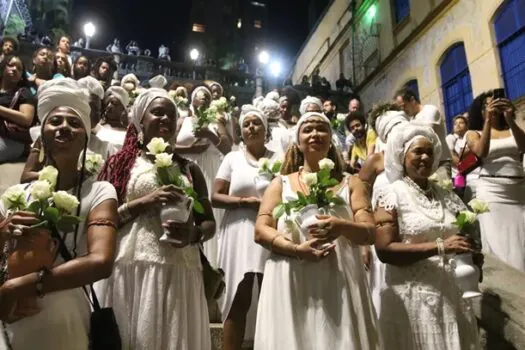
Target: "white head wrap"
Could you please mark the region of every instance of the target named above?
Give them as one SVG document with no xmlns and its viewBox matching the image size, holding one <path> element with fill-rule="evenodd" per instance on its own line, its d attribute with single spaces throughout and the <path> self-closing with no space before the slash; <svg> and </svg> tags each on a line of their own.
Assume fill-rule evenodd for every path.
<svg viewBox="0 0 525 350">
<path fill-rule="evenodd" d="M 160 88 L 151 88 L 141 92 L 135 101 L 132 107 L 130 114 L 130 118 L 137 131 L 142 131 L 141 124 L 143 118 L 146 111 L 149 106 L 155 99 L 160 98 L 164 98 L 168 100 L 175 106 L 174 102 L 169 96 L 168 92 L 164 89 Z M 177 108 L 175 108 L 177 115 L 176 117 L 178 118 L 178 113 Z"/>
<path fill-rule="evenodd" d="M 268 130 L 268 123 L 267 118 L 261 110 L 252 105 L 243 105 L 241 109 L 241 112 L 239 120 L 239 124 L 242 129 L 242 126 L 246 117 L 251 116 L 255 116 L 259 118 L 262 122 L 264 126 L 265 130 Z"/>
<path fill-rule="evenodd" d="M 264 97 L 263 96 L 259 96 L 255 98 L 254 98 L 252 102 L 252 105 L 256 107 L 257 108 L 259 108 L 260 105 L 264 99 Z"/>
<path fill-rule="evenodd" d="M 125 84 L 129 82 L 130 82 L 134 83 L 136 87 L 138 87 L 140 83 L 140 82 L 136 76 L 135 74 L 131 73 L 126 75 L 121 79 L 121 85 L 123 88 Z"/>
<path fill-rule="evenodd" d="M 211 100 L 211 91 L 205 86 L 197 86 L 199 87 L 195 88 L 191 95 L 191 100 L 194 101 L 199 91 L 201 91 L 208 95 L 210 98 Z"/>
<path fill-rule="evenodd" d="M 271 118 L 269 117 L 276 116 L 280 111 L 280 106 L 275 100 L 267 98 L 264 98 L 256 107 L 262 111 L 266 118 Z"/>
<path fill-rule="evenodd" d="M 322 102 L 319 98 L 311 96 L 307 96 L 306 98 L 301 101 L 301 104 L 299 110 L 301 115 L 305 114 L 309 105 L 312 104 L 319 106 L 321 112 L 323 110 L 323 106 Z"/>
<path fill-rule="evenodd" d="M 187 89 L 183 86 L 178 86 L 175 90 L 175 94 L 177 95 L 179 91 L 183 91 L 184 93 L 184 97 L 186 97 L 187 99 L 188 93 Z"/>
<path fill-rule="evenodd" d="M 281 96 L 278 101 L 279 104 L 284 103 L 282 102 L 288 101 L 288 97 L 286 96 Z"/>
<path fill-rule="evenodd" d="M 119 86 L 110 86 L 105 92 L 105 96 L 103 97 L 107 98 L 109 96 L 114 96 L 122 103 L 124 107 L 127 107 L 129 103 L 130 98 L 128 92 L 123 88 Z"/>
<path fill-rule="evenodd" d="M 265 98 L 268 99 L 275 101 L 277 103 L 278 103 L 280 98 L 279 93 L 275 91 L 272 91 L 268 93 Z"/>
<path fill-rule="evenodd" d="M 104 98 L 104 90 L 102 84 L 96 79 L 91 76 L 87 76 L 82 78 L 77 81 L 79 85 L 83 88 L 88 90 L 90 94 L 98 96 L 101 100 Z"/>
<path fill-rule="evenodd" d="M 151 88 L 164 88 L 167 84 L 168 82 L 166 78 L 162 75 L 158 75 L 149 80 L 149 81 Z"/>
<path fill-rule="evenodd" d="M 388 179 L 391 183 L 404 177 L 404 165 L 406 153 L 412 144 L 417 140 L 421 138 L 426 138 L 432 143 L 434 152 L 433 155 L 432 174 L 437 170 L 441 156 L 442 148 L 441 144 L 437 135 L 430 127 L 409 124 L 401 128 L 395 128 L 388 139 L 385 154 L 385 172 Z"/>
<path fill-rule="evenodd" d="M 222 96 L 223 94 L 224 96 L 224 90 L 221 84 L 217 82 L 212 82 L 208 84 L 210 85 L 209 86 L 210 92 L 213 86 L 218 86 L 220 90 Z"/>
<path fill-rule="evenodd" d="M 298 146 L 299 142 L 299 135 L 300 129 L 302 125 L 303 124 L 311 119 L 315 118 L 316 119 L 320 119 L 325 123 L 329 125 L 330 125 L 330 121 L 324 114 L 317 112 L 309 112 L 304 114 L 303 114 L 296 124 L 295 129 L 294 141 Z M 332 129 L 330 127 L 330 134 Z"/>
<path fill-rule="evenodd" d="M 385 143 L 388 135 L 392 130 L 395 126 L 401 123 L 408 123 L 408 118 L 405 113 L 406 112 L 400 111 L 387 111 L 387 112 L 378 117 L 376 121 L 376 128 L 377 134 L 380 140 Z"/>
<path fill-rule="evenodd" d="M 91 133 L 91 124 L 90 115 L 91 109 L 89 105 L 89 95 L 87 90 L 82 88 L 78 82 L 70 78 L 60 79 L 50 80 L 41 85 L 38 90 L 38 103 L 37 110 L 41 126 L 33 127 L 31 134 L 35 139 L 40 136 L 45 123 L 49 115 L 55 108 L 62 107 L 72 108 L 82 121 L 86 132 L 88 140 Z"/>
</svg>

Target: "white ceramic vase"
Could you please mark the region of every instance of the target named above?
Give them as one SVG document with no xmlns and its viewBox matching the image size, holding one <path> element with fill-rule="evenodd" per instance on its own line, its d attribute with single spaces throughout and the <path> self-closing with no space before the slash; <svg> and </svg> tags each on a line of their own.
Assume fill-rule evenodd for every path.
<svg viewBox="0 0 525 350">
<path fill-rule="evenodd" d="M 468 253 L 466 254 L 459 254 L 454 257 L 455 265 L 455 275 L 456 281 L 460 289 L 463 293 L 463 298 L 468 299 L 483 296 L 479 289 L 479 284 L 480 272 L 478 267 L 473 263 L 472 254 Z"/>
<path fill-rule="evenodd" d="M 183 223 L 187 222 L 189 218 L 192 211 L 193 205 L 193 199 L 189 197 L 184 197 L 186 198 L 177 204 L 173 205 L 166 205 L 161 208 L 160 213 L 160 218 L 162 223 L 169 221 L 173 221 L 179 223 Z M 174 239 L 170 237 L 170 233 L 168 229 L 164 229 L 164 233 L 159 240 L 163 242 L 176 243 L 180 243 L 179 240 Z"/>
<path fill-rule="evenodd" d="M 301 233 L 300 242 L 302 243 L 310 238 L 308 234 L 308 227 L 315 224 L 319 221 L 316 217 L 318 215 L 324 215 L 326 212 L 326 210 L 322 208 L 318 208 L 317 205 L 308 205 L 300 210 L 297 214 L 296 219 L 297 226 L 299 227 Z M 323 248 L 330 245 L 332 243 L 323 243 L 319 248 Z"/>
<path fill-rule="evenodd" d="M 269 173 L 261 173 L 257 176 L 256 176 L 254 180 L 257 193 L 262 198 L 266 189 L 270 184 L 273 178 L 273 174 Z"/>
</svg>

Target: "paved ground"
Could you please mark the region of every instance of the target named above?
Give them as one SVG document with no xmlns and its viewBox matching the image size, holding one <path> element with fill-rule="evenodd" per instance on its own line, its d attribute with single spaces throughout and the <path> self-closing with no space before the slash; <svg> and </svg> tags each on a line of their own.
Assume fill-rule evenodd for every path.
<svg viewBox="0 0 525 350">
<path fill-rule="evenodd" d="M 21 173 L 24 167 L 24 163 L 6 163 L 0 165 L 0 194 L 4 192 L 7 188 L 11 186 L 19 183 Z"/>
</svg>

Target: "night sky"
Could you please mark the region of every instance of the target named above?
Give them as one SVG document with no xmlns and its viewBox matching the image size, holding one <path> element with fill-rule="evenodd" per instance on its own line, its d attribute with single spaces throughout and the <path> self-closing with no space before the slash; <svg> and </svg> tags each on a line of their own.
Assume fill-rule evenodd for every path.
<svg viewBox="0 0 525 350">
<path fill-rule="evenodd" d="M 116 37 L 120 38 L 122 48 L 132 39 L 138 41 L 141 49 L 149 48 L 156 57 L 158 47 L 162 44 L 169 46 L 173 60 L 182 61 L 188 48 L 182 46 L 190 25 L 189 18 L 191 0 L 177 0 L 173 1 L 159 0 L 74 0 L 73 16 L 71 32 L 74 42 L 82 32 L 82 25 L 88 21 L 92 21 L 97 28 L 97 32 L 92 40 L 91 48 L 104 49 Z M 305 0 L 269 0 L 269 41 L 272 47 L 277 48 L 283 60 L 291 62 L 309 33 L 308 24 L 308 11 Z"/>
</svg>

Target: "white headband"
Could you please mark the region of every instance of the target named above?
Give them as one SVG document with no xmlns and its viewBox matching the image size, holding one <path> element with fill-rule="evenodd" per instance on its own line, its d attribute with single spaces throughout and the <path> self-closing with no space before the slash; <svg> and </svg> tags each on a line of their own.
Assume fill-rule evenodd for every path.
<svg viewBox="0 0 525 350">
<path fill-rule="evenodd" d="M 307 113 L 308 106 L 311 104 L 313 104 L 317 105 L 320 109 L 321 112 L 323 110 L 323 106 L 322 102 L 319 98 L 311 96 L 307 96 L 306 98 L 301 101 L 301 103 L 299 111 L 301 115 Z"/>
<path fill-rule="evenodd" d="M 303 114 L 299 120 L 298 121 L 295 127 L 296 128 L 294 137 L 295 136 L 294 140 L 295 144 L 299 145 L 299 135 L 301 126 L 305 123 L 311 119 L 320 119 L 325 123 L 329 125 L 330 125 L 330 121 L 324 114 L 317 112 L 310 112 Z M 330 129 L 330 134 L 331 132 L 331 127 Z"/>
<path fill-rule="evenodd" d="M 132 107 L 130 115 L 131 120 L 138 132 L 142 131 L 141 124 L 143 118 L 146 111 L 149 106 L 155 99 L 160 98 L 164 98 L 171 102 L 175 106 L 174 101 L 170 98 L 168 93 L 165 89 L 157 88 L 152 88 L 142 91 L 136 99 Z M 175 118 L 178 118 L 178 111 L 176 107 L 175 109 L 177 114 Z"/>
<path fill-rule="evenodd" d="M 243 105 L 241 109 L 240 119 L 239 120 L 239 124 L 242 128 L 245 118 L 249 116 L 255 116 L 259 118 L 262 122 L 264 126 L 265 130 L 268 130 L 268 123 L 267 118 L 261 110 L 252 105 Z"/>
<path fill-rule="evenodd" d="M 392 130 L 395 126 L 401 123 L 408 123 L 408 119 L 406 115 L 403 111 L 388 111 L 379 117 L 378 117 L 376 121 L 376 127 L 377 134 L 380 140 L 385 143 L 388 135 Z"/>
</svg>

